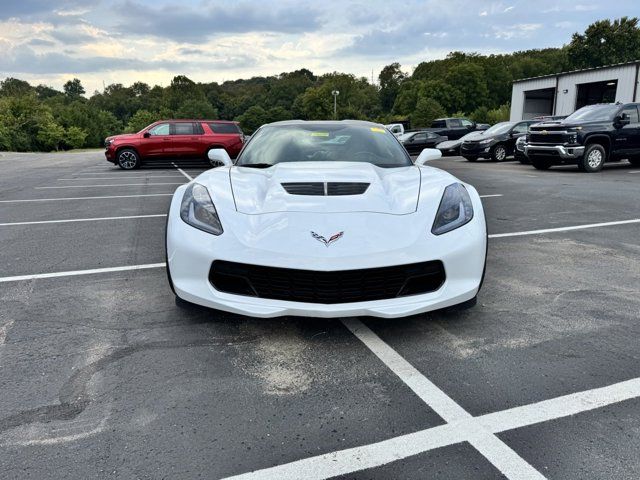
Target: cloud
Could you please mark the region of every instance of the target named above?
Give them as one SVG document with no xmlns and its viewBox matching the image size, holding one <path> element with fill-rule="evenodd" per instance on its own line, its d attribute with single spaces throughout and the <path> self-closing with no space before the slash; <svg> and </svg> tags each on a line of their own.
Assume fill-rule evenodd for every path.
<svg viewBox="0 0 640 480">
<path fill-rule="evenodd" d="M 95 7 L 98 2 L 89 0 L 57 0 L 53 2 L 50 0 L 22 0 L 14 1 L 10 0 L 8 1 L 3 1 L 0 10 L 0 19 L 16 18 L 18 17 L 26 19 L 33 18 L 45 14 L 50 17 L 53 3 L 57 10 L 64 13 L 78 11 L 77 9 L 89 10 L 90 7 Z"/>
<path fill-rule="evenodd" d="M 131 35 L 151 35 L 177 41 L 198 42 L 203 41 L 209 37 L 226 33 L 267 32 L 292 33 L 302 33 L 317 30 L 320 26 L 321 13 L 311 4 L 298 2 L 263 2 L 259 3 L 239 2 L 230 3 L 216 2 L 206 7 L 202 6 L 196 10 L 178 3 L 157 8 L 153 8 L 128 0 L 118 10 L 122 13 L 116 29 L 121 33 Z"/>
<path fill-rule="evenodd" d="M 530 37 L 536 31 L 542 28 L 542 24 L 536 23 L 529 24 L 518 24 L 507 26 L 498 27 L 494 27 L 495 38 L 499 39 L 503 39 L 510 40 L 517 38 L 523 38 Z"/>
<path fill-rule="evenodd" d="M 177 72 L 189 70 L 196 68 L 224 70 L 250 67 L 256 63 L 256 58 L 243 54 L 228 56 L 218 56 L 214 55 L 202 62 L 190 62 L 182 60 L 143 60 L 130 58 L 99 56 L 82 57 L 75 55 L 74 51 L 37 53 L 31 47 L 21 46 L 9 50 L 6 54 L 0 57 L 0 72 L 42 74 L 80 74 L 90 72 L 96 72 L 118 70 L 136 70 L 140 71 L 160 69 Z"/>
<path fill-rule="evenodd" d="M 55 42 L 48 40 L 39 38 L 35 38 L 33 39 L 28 41 L 26 45 L 37 46 L 41 46 L 50 47 L 55 45 Z"/>
</svg>

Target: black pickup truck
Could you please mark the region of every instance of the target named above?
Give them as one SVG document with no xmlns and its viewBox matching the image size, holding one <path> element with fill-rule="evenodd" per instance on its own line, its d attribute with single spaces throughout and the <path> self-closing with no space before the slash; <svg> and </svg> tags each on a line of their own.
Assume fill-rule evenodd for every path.
<svg viewBox="0 0 640 480">
<path fill-rule="evenodd" d="M 446 137 L 450 140 L 456 140 L 469 133 L 475 131 L 485 130 L 489 128 L 489 125 L 483 124 L 477 124 L 473 121 L 462 118 L 441 118 L 433 121 L 430 127 L 423 130 L 425 130 Z"/>
<path fill-rule="evenodd" d="M 536 169 L 545 170 L 553 165 L 566 164 L 576 164 L 581 171 L 594 172 L 601 170 L 605 162 L 627 159 L 634 165 L 640 166 L 640 103 L 586 105 L 563 120 L 541 123 L 531 126 L 524 147 L 524 153 Z"/>
</svg>

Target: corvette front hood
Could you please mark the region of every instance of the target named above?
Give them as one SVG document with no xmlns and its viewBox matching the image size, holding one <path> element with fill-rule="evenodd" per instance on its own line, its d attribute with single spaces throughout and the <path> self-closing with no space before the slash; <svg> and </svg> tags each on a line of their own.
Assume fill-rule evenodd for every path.
<svg viewBox="0 0 640 480">
<path fill-rule="evenodd" d="M 236 167 L 230 168 L 230 181 L 237 211 L 246 214 L 261 214 L 283 212 L 339 213 L 364 212 L 405 215 L 416 211 L 420 188 L 421 177 L 420 168 L 413 166 L 390 168 L 380 168 L 368 163 L 352 162 L 293 162 L 277 164 L 269 168 L 263 169 Z M 288 193 L 282 184 L 293 183 L 365 183 L 369 184 L 364 193 L 353 195 L 302 195 Z"/>
</svg>

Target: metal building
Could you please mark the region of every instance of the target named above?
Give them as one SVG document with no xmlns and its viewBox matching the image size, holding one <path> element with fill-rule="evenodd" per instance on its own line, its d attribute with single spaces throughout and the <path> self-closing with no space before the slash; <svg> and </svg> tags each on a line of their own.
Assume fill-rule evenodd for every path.
<svg viewBox="0 0 640 480">
<path fill-rule="evenodd" d="M 632 62 L 523 79 L 513 81 L 510 120 L 515 121 L 545 115 L 568 115 L 585 105 L 599 103 L 640 101 L 639 83 L 640 60 Z"/>
</svg>

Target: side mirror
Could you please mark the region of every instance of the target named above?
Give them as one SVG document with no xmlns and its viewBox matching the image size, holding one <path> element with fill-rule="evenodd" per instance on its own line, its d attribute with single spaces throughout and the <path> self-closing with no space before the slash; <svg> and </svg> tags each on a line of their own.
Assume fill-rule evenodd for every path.
<svg viewBox="0 0 640 480">
<path fill-rule="evenodd" d="M 148 132 L 144 132 L 143 137 L 146 138 L 150 138 L 151 134 L 147 131 Z"/>
<path fill-rule="evenodd" d="M 620 126 L 628 125 L 630 123 L 630 119 L 628 115 L 624 113 L 620 115 L 618 115 L 615 119 L 615 123 Z"/>
<path fill-rule="evenodd" d="M 213 148 L 208 151 L 208 157 L 210 161 L 220 163 L 225 166 L 231 166 L 233 163 L 227 152 L 224 148 Z"/>
<path fill-rule="evenodd" d="M 442 153 L 439 149 L 427 148 L 422 150 L 422 151 L 418 157 L 415 161 L 415 165 L 421 166 L 430 161 L 438 159 L 442 157 Z"/>
</svg>

